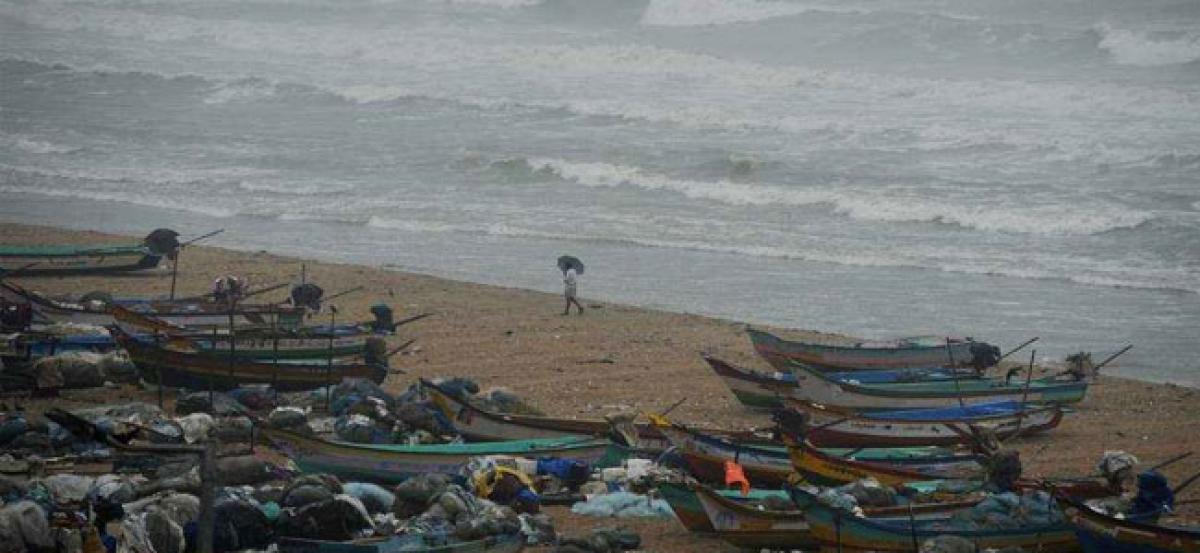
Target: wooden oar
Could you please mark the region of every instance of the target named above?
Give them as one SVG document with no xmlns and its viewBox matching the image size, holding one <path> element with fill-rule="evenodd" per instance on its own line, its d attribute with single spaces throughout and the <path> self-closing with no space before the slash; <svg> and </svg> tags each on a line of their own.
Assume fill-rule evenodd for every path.
<svg viewBox="0 0 1200 553">
<path fill-rule="evenodd" d="M 175 251 L 175 255 L 172 266 L 172 274 L 169 297 L 171 300 L 175 300 L 175 296 L 178 268 L 180 260 L 180 255 L 183 249 L 187 246 L 195 243 L 199 241 L 216 235 L 225 232 L 223 228 L 205 234 L 180 244 Z"/>
<path fill-rule="evenodd" d="M 1159 463 L 1146 470 L 1151 471 L 1159 470 L 1165 467 L 1188 457 L 1194 453 L 1192 452 L 1186 452 L 1173 457 Z"/>
<path fill-rule="evenodd" d="M 384 358 L 387 359 L 399 353 L 407 348 L 414 343 L 417 339 L 411 339 L 406 342 L 398 347 L 385 353 Z"/>
<path fill-rule="evenodd" d="M 41 263 L 40 261 L 36 261 L 27 264 L 14 270 L 10 271 L 0 271 L 0 280 L 1 280 L 15 276 Z"/>
<path fill-rule="evenodd" d="M 1024 348 L 1040 339 L 1040 337 L 1035 337 L 1030 339 L 1000 356 L 996 361 L 998 363 L 1002 360 L 1014 353 Z"/>
<path fill-rule="evenodd" d="M 345 295 L 363 290 L 365 286 L 358 286 L 353 288 L 340 292 L 326 298 L 322 298 L 321 302 L 328 302 Z"/>
<path fill-rule="evenodd" d="M 432 316 L 432 313 L 423 313 L 410 317 L 406 318 L 392 324 L 391 329 L 394 332 L 396 328 L 422 319 L 427 317 Z"/>
<path fill-rule="evenodd" d="M 1172 489 L 1173 494 L 1177 495 L 1190 485 L 1200 478 L 1200 472 L 1197 473 L 1186 479 L 1179 485 Z"/>
<path fill-rule="evenodd" d="M 687 401 L 689 399 L 685 396 L 680 399 L 672 404 L 664 410 L 659 413 L 659 415 L 664 417 Z"/>
<path fill-rule="evenodd" d="M 1134 344 L 1130 344 L 1115 353 L 1100 363 L 1094 366 L 1093 370 L 1098 372 L 1100 368 L 1108 364 L 1121 355 L 1132 349 L 1133 345 Z"/>
</svg>

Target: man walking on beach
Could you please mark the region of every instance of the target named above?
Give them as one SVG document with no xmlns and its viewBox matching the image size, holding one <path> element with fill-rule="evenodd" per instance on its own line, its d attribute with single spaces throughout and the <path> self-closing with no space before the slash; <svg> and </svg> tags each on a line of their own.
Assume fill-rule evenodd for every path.
<svg viewBox="0 0 1200 553">
<path fill-rule="evenodd" d="M 584 309 L 576 298 L 577 288 L 577 273 L 573 267 L 563 272 L 564 276 L 564 285 L 565 309 L 562 315 L 569 315 L 572 303 L 578 308 L 578 314 L 582 315 Z"/>
</svg>

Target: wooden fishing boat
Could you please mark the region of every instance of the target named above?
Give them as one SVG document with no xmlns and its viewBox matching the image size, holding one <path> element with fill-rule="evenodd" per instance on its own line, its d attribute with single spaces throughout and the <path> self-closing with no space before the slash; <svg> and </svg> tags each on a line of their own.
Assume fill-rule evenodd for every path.
<svg viewBox="0 0 1200 553">
<path fill-rule="evenodd" d="M 899 486 L 914 482 L 950 478 L 979 478 L 983 472 L 982 462 L 984 458 L 974 455 L 958 455 L 934 460 L 930 463 L 920 465 L 912 464 L 904 465 L 879 459 L 866 460 L 832 455 L 803 441 L 798 441 L 793 437 L 785 436 L 792 467 L 807 483 L 819 486 L 838 486 L 871 477 L 886 486 Z"/>
<path fill-rule="evenodd" d="M 1004 401 L 1020 401 L 1025 404 L 1065 404 L 1078 402 L 1085 396 L 1088 383 L 1083 381 L 1065 381 L 1052 378 L 1035 379 L 1027 383 L 1006 384 L 1003 380 L 991 379 L 862 385 L 836 381 L 815 370 L 797 365 L 794 384 L 770 378 L 762 373 L 736 367 L 712 357 L 704 357 L 715 372 L 726 380 L 727 384 L 732 380 L 738 381 L 743 389 L 753 389 L 760 397 L 773 394 L 776 404 L 781 403 L 777 396 L 789 396 L 814 403 L 859 411 L 936 408 Z"/>
<path fill-rule="evenodd" d="M 722 380 L 730 391 L 743 406 L 756 410 L 774 411 L 783 407 L 782 396 L 790 395 L 796 386 L 796 382 L 793 376 L 784 377 L 782 373 L 766 373 L 734 366 L 713 357 L 704 356 L 704 359 L 712 369 Z"/>
<path fill-rule="evenodd" d="M 775 415 L 778 422 L 803 420 L 803 428 L 792 426 L 790 430 L 803 434 L 810 443 L 819 447 L 856 447 L 937 446 L 974 445 L 974 438 L 967 425 L 974 425 L 989 429 L 997 438 L 1005 439 L 1019 433 L 1023 435 L 1044 432 L 1058 426 L 1064 417 L 1063 409 L 1057 405 L 1022 409 L 1020 403 L 1013 401 L 927 409 L 913 409 L 898 411 L 875 411 L 864 413 L 820 405 L 792 398 L 785 398 L 784 403 L 794 416 L 785 412 Z"/>
<path fill-rule="evenodd" d="M 227 305 L 189 300 L 159 300 L 119 299 L 112 304 L 96 305 L 52 298 L 7 281 L 0 281 L 0 299 L 10 303 L 29 306 L 32 312 L 32 324 L 47 324 L 64 323 L 109 326 L 119 322 L 117 317 L 127 315 L 123 320 L 136 320 L 133 315 L 151 315 L 170 327 L 208 328 L 229 328 L 231 316 L 230 309 Z M 296 328 L 303 323 L 305 308 L 272 304 L 238 304 L 231 314 L 236 327 L 274 325 L 279 328 Z M 135 334 L 144 331 L 136 327 L 126 327 L 128 333 Z"/>
<path fill-rule="evenodd" d="M 609 441 L 578 437 L 477 443 L 420 445 L 376 445 L 336 442 L 274 429 L 263 429 L 264 435 L 305 472 L 334 474 L 345 480 L 359 479 L 384 484 L 396 484 L 412 476 L 429 473 L 437 473 L 455 477 L 464 477 L 461 471 L 471 458 L 490 455 L 507 455 L 531 457 L 554 457 L 572 459 L 594 464 L 605 456 L 611 444 Z"/>
<path fill-rule="evenodd" d="M 805 511 L 811 534 L 821 547 L 821 551 L 853 553 L 884 552 L 897 552 L 916 553 L 925 540 L 939 536 L 956 536 L 975 544 L 977 549 L 1015 547 L 1047 553 L 1066 553 L 1080 551 L 1071 528 L 1064 523 L 1057 523 L 1000 530 L 959 530 L 947 525 L 944 520 L 915 517 L 861 517 L 827 505 L 812 498 L 808 492 L 795 488 L 789 488 L 789 492 L 801 496 L 808 496 L 809 505 Z"/>
<path fill-rule="evenodd" d="M 168 349 L 130 336 L 116 327 L 112 327 L 113 337 L 127 352 L 146 380 L 169 387 L 226 390 L 247 384 L 270 384 L 278 391 L 309 390 L 340 382 L 344 378 L 362 378 L 381 384 L 389 372 L 385 359 L 374 363 L 310 360 L 263 362 L 210 354 L 187 353 Z"/>
<path fill-rule="evenodd" d="M 317 359 L 363 355 L 368 340 L 376 335 L 366 323 L 331 327 L 327 325 L 284 328 L 272 328 L 258 325 L 234 328 L 232 351 L 240 358 L 266 360 L 277 359 Z M 164 348 L 189 353 L 207 353 L 226 356 L 231 349 L 228 321 L 225 328 L 212 327 L 211 331 L 196 330 L 178 326 L 153 316 L 139 313 L 118 306 L 111 309 L 119 326 L 128 334 L 153 338 L 143 333 L 162 333 L 168 338 L 163 344 Z"/>
<path fill-rule="evenodd" d="M 658 481 L 655 485 L 660 495 L 668 504 L 681 524 L 689 531 L 700 533 L 712 533 L 714 529 L 707 513 L 699 500 L 697 493 L 689 483 L 680 482 Z M 748 494 L 742 495 L 740 490 L 711 490 L 716 494 L 735 502 L 758 503 L 773 497 L 773 498 L 790 501 L 785 491 L 752 488 Z"/>
<path fill-rule="evenodd" d="M 1096 511 L 1080 502 L 1060 497 L 1059 501 L 1067 519 L 1085 553 L 1191 553 L 1200 552 L 1200 527 L 1193 528 L 1177 527 L 1113 517 Z"/>
<path fill-rule="evenodd" d="M 795 510 L 776 510 L 750 506 L 734 500 L 704 485 L 691 484 L 697 500 L 707 517 L 716 537 L 739 548 L 756 550 L 785 550 L 810 549 L 816 545 L 803 513 Z"/>
<path fill-rule="evenodd" d="M 609 437 L 614 436 L 614 425 L 605 419 L 572 419 L 501 413 L 490 411 L 463 400 L 440 386 L 426 379 L 420 379 L 420 385 L 434 406 L 449 419 L 459 434 L 469 441 L 499 441 L 544 438 L 559 438 L 577 436 Z M 646 453 L 659 453 L 670 447 L 670 442 L 660 429 L 650 422 L 633 423 L 637 443 L 627 445 Z M 704 429 L 703 432 L 716 434 L 752 443 L 768 442 L 766 438 L 754 432 Z"/>
<path fill-rule="evenodd" d="M 492 536 L 484 539 L 444 545 L 413 548 L 411 541 L 401 536 L 393 536 L 341 542 L 290 538 L 279 538 L 277 550 L 281 553 L 518 553 L 524 549 L 525 541 L 523 534 Z"/>
<path fill-rule="evenodd" d="M 0 245 L 0 273 L 19 270 L 22 277 L 88 275 L 126 273 L 156 268 L 165 253 L 155 252 L 144 243 L 132 244 L 81 246 L 58 245 L 28 246 Z"/>
<path fill-rule="evenodd" d="M 794 468 L 788 447 L 744 444 L 723 437 L 707 435 L 679 424 L 671 424 L 660 428 L 683 459 L 692 475 L 703 482 L 723 482 L 725 462 L 731 461 L 739 464 L 752 485 L 760 487 L 776 487 L 787 482 Z M 901 448 L 821 449 L 822 454 L 867 462 L 878 462 L 903 467 L 908 471 L 925 475 L 920 480 L 962 476 L 978 474 L 979 459 L 976 455 L 960 454 L 942 448 L 909 447 Z"/>
<path fill-rule="evenodd" d="M 779 370 L 787 371 L 789 361 L 797 361 L 819 369 L 838 370 L 862 370 L 925 367 L 974 367 L 980 369 L 992 366 L 1000 354 L 995 346 L 968 338 L 948 338 L 940 336 L 921 336 L 882 341 L 844 341 L 840 343 L 821 343 L 787 340 L 760 330 L 748 328 L 747 332 L 757 353 Z"/>
<path fill-rule="evenodd" d="M 753 409 L 774 410 L 783 406 L 781 396 L 791 395 L 792 389 L 799 385 L 795 373 L 777 371 L 768 373 L 734 366 L 714 358 L 704 357 L 710 366 L 742 404 Z M 832 380 L 854 385 L 865 384 L 889 384 L 915 382 L 946 382 L 952 384 L 956 378 L 961 377 L 960 382 L 971 380 L 980 380 L 982 377 L 976 373 L 954 373 L 946 371 L 936 372 L 921 370 L 890 370 L 851 372 L 829 372 L 823 373 Z"/>
</svg>

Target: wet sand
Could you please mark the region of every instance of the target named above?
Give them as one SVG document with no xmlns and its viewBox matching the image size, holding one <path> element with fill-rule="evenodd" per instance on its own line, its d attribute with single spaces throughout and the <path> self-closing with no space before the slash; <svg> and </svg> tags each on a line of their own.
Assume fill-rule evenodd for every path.
<svg viewBox="0 0 1200 553">
<path fill-rule="evenodd" d="M 232 274 L 249 277 L 252 287 L 298 281 L 303 262 L 308 280 L 322 286 L 328 295 L 359 286 L 365 289 L 334 300 L 341 320 L 369 320 L 368 306 L 382 301 L 395 307 L 397 319 L 424 312 L 435 315 L 407 326 L 390 340 L 395 346 L 410 338 L 418 339 L 412 352 L 392 359 L 409 374 L 390 376 L 384 387 L 399 392 L 420 377 L 461 376 L 472 378 L 484 387 L 503 386 L 550 415 L 593 418 L 617 410 L 658 410 L 687 397 L 671 418 L 705 426 L 744 427 L 769 425 L 767 416 L 743 409 L 697 354 L 705 351 L 739 364 L 766 370 L 767 364 L 756 357 L 740 322 L 587 300 L 588 275 L 580 277 L 579 292 L 587 311 L 582 315 L 561 316 L 562 296 L 513 288 L 475 284 L 375 267 L 295 259 L 262 252 L 245 252 L 193 245 L 181 257 L 177 294 L 181 296 L 204 294 L 219 275 Z M 1200 396 L 1195 389 L 1101 376 L 1062 426 L 1048 434 L 1020 439 L 1014 446 L 1021 450 L 1027 474 L 1046 476 L 1090 475 L 1104 450 L 1126 450 L 1138 456 L 1147 466 L 1181 452 L 1200 451 Z M 23 286 L 50 294 L 79 294 L 99 289 L 116 295 L 167 296 L 171 273 L 165 267 L 137 276 L 101 277 L 17 278 Z M 715 541 L 692 536 L 672 521 L 589 520 L 552 507 L 561 532 L 597 526 L 627 524 L 641 533 L 648 551 L 734 550 Z M 40 227 L 0 224 L 0 244 L 136 242 L 139 238 Z M 1200 471 L 1200 454 L 1164 470 L 1173 483 Z M 1200 504 L 1180 507 L 1182 519 L 1200 521 Z M 1185 491 L 1179 499 L 1200 498 L 1200 484 Z M 285 299 L 286 288 L 263 296 L 263 301 Z M 813 332 L 766 328 L 796 338 Z M 65 395 L 87 401 L 94 394 L 72 390 Z M 557 283 L 560 275 L 548 264 L 546 280 Z"/>
</svg>

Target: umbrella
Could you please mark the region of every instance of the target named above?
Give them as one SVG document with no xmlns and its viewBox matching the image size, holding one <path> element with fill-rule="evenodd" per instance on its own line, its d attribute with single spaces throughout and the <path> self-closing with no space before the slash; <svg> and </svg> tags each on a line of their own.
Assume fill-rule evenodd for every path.
<svg viewBox="0 0 1200 553">
<path fill-rule="evenodd" d="M 573 269 L 577 272 L 575 273 L 582 275 L 585 269 L 584 264 L 577 258 L 573 256 L 566 255 L 558 257 L 557 265 L 560 270 L 564 272 Z"/>
</svg>

